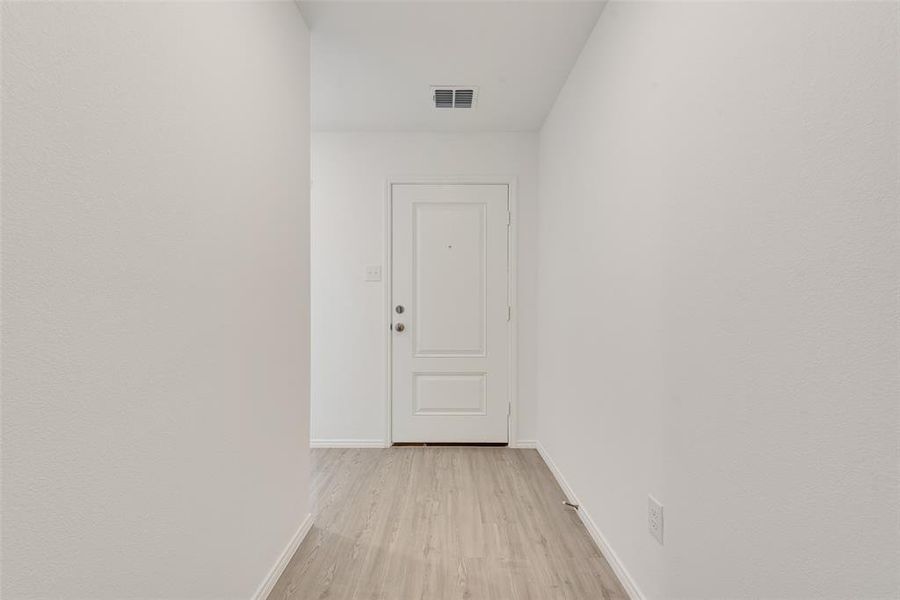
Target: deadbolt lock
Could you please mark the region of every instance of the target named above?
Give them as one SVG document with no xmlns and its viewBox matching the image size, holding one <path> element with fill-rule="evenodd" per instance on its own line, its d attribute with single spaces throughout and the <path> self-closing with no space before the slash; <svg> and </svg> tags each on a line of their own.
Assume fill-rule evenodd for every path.
<svg viewBox="0 0 900 600">
<path fill-rule="evenodd" d="M 403 313 L 405 309 L 404 306 L 400 305 L 395 306 L 395 310 L 397 314 L 401 314 Z"/>
</svg>

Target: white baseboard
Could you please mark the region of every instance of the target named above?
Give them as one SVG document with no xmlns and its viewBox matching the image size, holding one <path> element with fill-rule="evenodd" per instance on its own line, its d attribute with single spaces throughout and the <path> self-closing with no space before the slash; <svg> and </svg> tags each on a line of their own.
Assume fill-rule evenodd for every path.
<svg viewBox="0 0 900 600">
<path fill-rule="evenodd" d="M 574 504 L 579 505 L 577 512 L 591 537 L 617 576 L 631 600 L 644 600 L 645 598 L 634 580 L 591 517 L 589 513 L 581 503 L 561 472 L 546 450 L 540 442 L 536 442 L 536 447 L 540 455 L 554 476 L 568 500 Z"/>
<path fill-rule="evenodd" d="M 514 446 L 514 448 L 529 449 L 536 449 L 538 446 L 538 442 L 535 440 L 518 440 Z"/>
<path fill-rule="evenodd" d="M 253 600 L 266 600 L 296 551 L 309 532 L 313 524 L 313 519 L 311 514 L 307 514 L 303 521 L 291 539 L 274 566 L 260 585 L 253 597 Z"/>
<path fill-rule="evenodd" d="M 310 448 L 383 448 L 391 445 L 386 443 L 381 439 L 312 439 L 310 442 Z"/>
</svg>

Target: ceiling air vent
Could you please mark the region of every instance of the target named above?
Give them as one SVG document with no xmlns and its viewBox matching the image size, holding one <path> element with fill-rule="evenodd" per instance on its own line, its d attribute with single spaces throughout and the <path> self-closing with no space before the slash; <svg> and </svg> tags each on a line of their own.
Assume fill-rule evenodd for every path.
<svg viewBox="0 0 900 600">
<path fill-rule="evenodd" d="M 434 89 L 434 102 L 436 108 L 452 108 L 454 103 L 454 91 L 450 89 Z"/>
<path fill-rule="evenodd" d="M 474 108 L 477 95 L 477 88 L 469 87 L 461 87 L 437 86 L 432 88 L 433 95 L 434 107 L 440 109 L 469 109 Z"/>
<path fill-rule="evenodd" d="M 459 89 L 454 91 L 454 108 L 472 108 L 474 101 L 474 89 Z"/>
</svg>

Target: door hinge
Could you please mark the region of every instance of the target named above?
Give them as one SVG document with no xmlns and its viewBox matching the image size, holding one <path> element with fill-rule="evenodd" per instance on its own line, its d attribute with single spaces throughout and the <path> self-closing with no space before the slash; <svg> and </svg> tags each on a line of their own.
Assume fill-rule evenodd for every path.
<svg viewBox="0 0 900 600">
<path fill-rule="evenodd" d="M 511 211 L 507 211 L 507 226 L 511 225 Z"/>
<path fill-rule="evenodd" d="M 508 305 L 507 316 L 507 320 L 508 322 L 511 321 L 511 317 L 512 309 L 510 305 Z"/>
<path fill-rule="evenodd" d="M 507 415 L 508 417 L 511 416 L 511 402 L 508 402 L 508 411 Z"/>
</svg>

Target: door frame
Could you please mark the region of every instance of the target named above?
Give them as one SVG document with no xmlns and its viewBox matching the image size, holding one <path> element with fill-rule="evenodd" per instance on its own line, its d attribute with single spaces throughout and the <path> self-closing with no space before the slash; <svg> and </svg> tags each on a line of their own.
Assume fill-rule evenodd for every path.
<svg viewBox="0 0 900 600">
<path fill-rule="evenodd" d="M 508 396 L 509 408 L 507 422 L 509 447 L 517 447 L 518 393 L 518 355 L 517 351 L 518 329 L 517 284 L 518 249 L 517 222 L 517 176 L 391 176 L 386 179 L 384 195 L 384 228 L 383 291 L 384 295 L 383 316 L 383 326 L 385 345 L 385 412 L 386 416 L 384 442 L 385 448 L 393 444 L 392 420 L 393 404 L 393 369 L 392 350 L 393 343 L 392 320 L 393 302 L 392 298 L 393 282 L 392 264 L 393 230 L 392 226 L 393 186 L 398 184 L 447 185 L 481 185 L 488 184 L 508 186 L 508 208 L 510 215 L 507 244 L 508 265 L 507 276 L 507 296 L 510 309 L 510 317 L 507 323 L 508 365 Z"/>
</svg>

